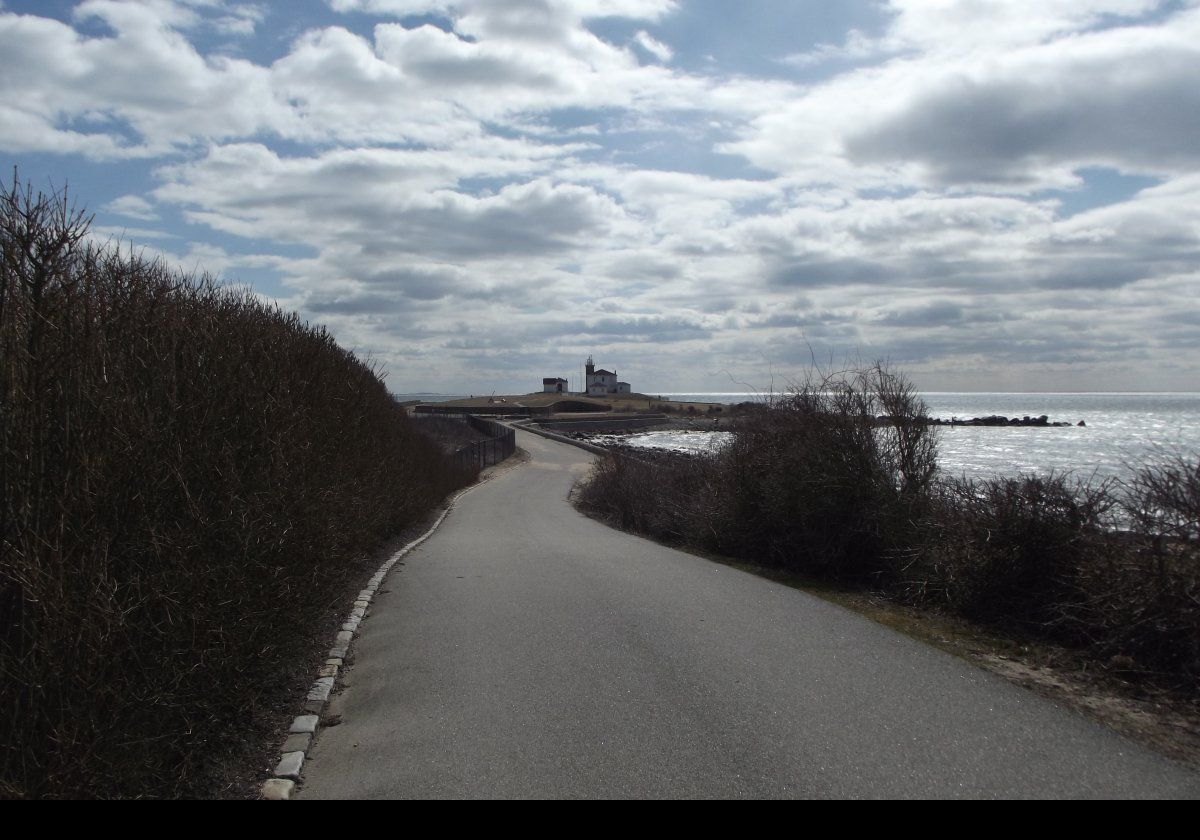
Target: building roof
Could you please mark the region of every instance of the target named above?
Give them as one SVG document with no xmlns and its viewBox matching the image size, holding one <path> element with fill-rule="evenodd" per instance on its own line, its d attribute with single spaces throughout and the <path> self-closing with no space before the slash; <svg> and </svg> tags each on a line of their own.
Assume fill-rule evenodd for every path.
<svg viewBox="0 0 1200 840">
<path fill-rule="evenodd" d="M 613 372 L 601 369 L 594 372 L 594 375 L 599 376 L 603 375 L 610 376 L 615 376 L 617 375 Z"/>
<path fill-rule="evenodd" d="M 567 380 L 562 378 L 543 378 L 543 384 L 546 384 L 562 382 L 567 382 Z"/>
</svg>

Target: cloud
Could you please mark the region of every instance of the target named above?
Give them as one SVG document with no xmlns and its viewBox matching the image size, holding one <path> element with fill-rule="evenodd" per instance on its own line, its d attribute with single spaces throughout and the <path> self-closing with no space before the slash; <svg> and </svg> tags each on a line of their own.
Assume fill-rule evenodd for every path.
<svg viewBox="0 0 1200 840">
<path fill-rule="evenodd" d="M 211 20 L 210 26 L 220 34 L 236 37 L 247 37 L 254 34 L 261 23 L 266 19 L 268 12 L 264 5 L 256 4 L 238 4 L 230 7 L 229 14 L 223 14 Z"/>
<path fill-rule="evenodd" d="M 409 29 L 397 23 L 381 22 L 367 39 L 338 26 L 301 32 L 286 54 L 269 64 L 200 53 L 187 34 L 204 26 L 228 35 L 248 35 L 266 16 L 266 7 L 252 3 L 86 0 L 74 10 L 76 22 L 104 24 L 104 34 L 85 35 L 61 21 L 25 15 L 0 14 L 0 45 L 10 68 L 0 79 L 0 101 L 4 102 L 0 146 L 16 150 L 41 149 L 84 154 L 97 159 L 152 157 L 180 151 L 199 141 L 235 141 L 269 137 L 304 143 L 413 143 L 438 145 L 488 133 L 484 123 L 510 123 L 519 130 L 534 117 L 565 108 L 615 108 L 647 113 L 663 108 L 697 110 L 745 107 L 747 96 L 719 90 L 707 79 L 640 64 L 632 50 L 603 41 L 584 26 L 588 19 L 611 16 L 657 21 L 675 7 L 668 2 L 591 2 L 583 4 L 538 0 L 504 3 L 342 3 L 337 9 L 400 13 L 442 10 L 453 14 L 453 32 L 426 25 Z"/>
<path fill-rule="evenodd" d="M 900 110 L 846 135 L 847 158 L 856 163 L 919 162 L 938 183 L 997 183 L 1038 184 L 1047 168 L 1059 166 L 1070 170 L 1100 164 L 1128 171 L 1167 173 L 1191 170 L 1200 160 L 1200 88 L 1194 81 L 1200 65 L 1200 14 L 1143 33 L 1105 32 L 1031 50 L 985 70 L 957 68 L 914 94 Z"/>
<path fill-rule="evenodd" d="M 152 242 L 164 240 L 176 240 L 180 238 L 177 234 L 151 228 L 93 224 L 89 232 L 98 242 L 143 243 L 148 240 Z"/>
<path fill-rule="evenodd" d="M 1137 21 L 1163 5 L 1159 0 L 952 0 L 948 2 L 929 2 L 925 0 L 889 0 L 885 7 L 894 16 L 887 32 L 880 40 L 894 49 L 918 49 L 925 52 L 979 56 L 983 53 L 1003 53 L 1019 47 L 1041 44 L 1091 30 L 1100 25 L 1125 25 Z"/>
<path fill-rule="evenodd" d="M 770 278 L 772 285 L 788 288 L 844 287 L 862 285 L 886 285 L 898 279 L 896 271 L 885 263 L 858 257 L 834 257 L 813 255 L 797 257 L 784 263 L 774 270 Z"/>
<path fill-rule="evenodd" d="M 443 153 L 400 150 L 340 150 L 313 158 L 283 158 L 259 144 L 215 148 L 205 159 L 164 169 L 167 182 L 154 193 L 158 200 L 183 205 L 194 221 L 241 236 L 320 244 L 349 243 L 384 254 L 430 254 L 467 261 L 490 256 L 560 253 L 571 245 L 609 235 L 623 223 L 623 213 L 612 200 L 589 188 L 540 178 L 506 185 L 493 194 L 472 195 L 450 188 L 460 178 L 473 173 L 519 172 L 539 168 L 528 161 L 463 157 Z"/>
<path fill-rule="evenodd" d="M 965 314 L 962 306 L 952 301 L 940 301 L 916 308 L 889 312 L 877 322 L 889 326 L 915 327 L 928 328 L 957 325 L 965 321 Z"/>
<path fill-rule="evenodd" d="M 488 0 L 326 0 L 331 8 L 342 13 L 354 12 L 402 17 L 424 14 L 498 16 L 567 16 L 585 19 L 612 17 L 658 21 L 678 8 L 677 0 L 506 0 L 502 4 Z"/>
<path fill-rule="evenodd" d="M 542 146 L 500 144 L 485 151 L 356 149 L 288 159 L 258 144 L 215 147 L 201 160 L 168 168 L 154 201 L 184 207 L 197 222 L 245 237 L 307 243 L 316 254 L 280 265 L 299 308 L 333 327 L 345 341 L 404 362 L 408 375 L 436 377 L 436 370 L 480 361 L 480 354 L 620 351 L 635 346 L 689 348 L 701 358 L 725 357 L 727 368 L 744 380 L 769 361 L 804 360 L 807 344 L 840 352 L 877 352 L 920 369 L 942 370 L 947 358 L 975 359 L 980 364 L 1050 364 L 1103 356 L 1107 348 L 1150 348 L 1140 325 L 1160 312 L 1167 285 L 1197 264 L 1200 183 L 1180 178 L 1143 190 L 1126 201 L 1059 219 L 1052 201 L 1031 202 L 1014 196 L 948 195 L 935 191 L 872 199 L 789 188 L 787 181 L 762 182 L 569 163 Z M 479 174 L 508 167 L 508 183 L 493 190 L 468 186 Z M 1081 289 L 1098 302 L 1079 332 Z M 737 315 L 737 301 L 762 301 L 758 315 Z"/>
<path fill-rule="evenodd" d="M 565 90 L 565 81 L 554 72 L 554 68 L 542 65 L 535 55 L 503 45 L 496 46 L 463 40 L 456 35 L 428 25 L 409 30 L 396 24 L 377 28 L 377 49 L 381 58 L 427 86 L 448 91 L 461 91 L 466 88 L 483 88 L 493 93 L 502 88 L 513 88 L 534 96 Z"/>
<path fill-rule="evenodd" d="M 890 61 L 837 75 L 796 95 L 774 113 L 759 118 L 724 150 L 745 155 L 759 167 L 819 182 L 834 181 L 861 186 L 980 186 L 1026 192 L 1077 184 L 1076 169 L 1106 165 L 1122 171 L 1181 174 L 1195 166 L 1199 152 L 1193 140 L 1200 125 L 1200 95 L 1193 81 L 1200 63 L 1200 9 L 1186 8 L 1159 20 L 1119 26 L 1120 15 L 1138 17 L 1157 5 L 1149 2 L 980 3 L 892 3 L 897 16 L 879 48 L 904 52 Z M 864 53 L 870 45 L 859 40 L 856 50 Z"/>
<path fill-rule="evenodd" d="M 119 215 L 144 221 L 154 221 L 160 218 L 154 209 L 154 205 L 141 196 L 131 194 L 122 196 L 106 204 L 103 209 L 109 212 Z"/>
<path fill-rule="evenodd" d="M 602 341 L 618 343 L 644 343 L 677 342 L 709 338 L 712 332 L 694 319 L 654 315 L 614 318 L 604 318 L 591 321 L 577 321 L 561 324 L 558 328 L 560 335 L 578 335 Z"/>
<path fill-rule="evenodd" d="M 878 39 L 873 38 L 858 30 L 851 29 L 842 44 L 821 44 L 806 52 L 791 54 L 781 59 L 781 63 L 802 68 L 807 68 L 838 61 L 847 62 L 860 61 L 885 55 L 892 49 Z"/>
<path fill-rule="evenodd" d="M 663 63 L 670 62 L 675 52 L 666 44 L 656 39 L 643 29 L 634 36 L 634 41 L 644 50 L 649 54 Z"/>
<path fill-rule="evenodd" d="M 59 21 L 23 15 L 0 14 L 0 48 L 6 56 L 7 71 L 0 77 L 0 97 L 5 102 L 0 141 L 7 148 L 76 152 L 100 159 L 158 156 L 198 137 L 226 138 L 260 131 L 268 120 L 283 119 L 283 111 L 270 92 L 265 71 L 247 62 L 228 58 L 204 58 L 175 27 L 186 27 L 197 19 L 193 9 L 169 2 L 114 3 L 109 0 L 89 0 L 75 9 L 78 20 L 99 19 L 113 30 L 112 36 L 87 38 Z"/>
</svg>

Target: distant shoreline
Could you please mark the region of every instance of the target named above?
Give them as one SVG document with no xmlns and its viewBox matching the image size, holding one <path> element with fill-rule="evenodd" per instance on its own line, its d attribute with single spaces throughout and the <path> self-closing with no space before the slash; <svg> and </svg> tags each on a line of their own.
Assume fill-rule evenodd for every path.
<svg viewBox="0 0 1200 840">
<path fill-rule="evenodd" d="M 1163 397 L 1200 398 L 1200 391 L 993 391 L 989 390 L 965 391 L 921 391 L 922 398 L 967 397 L 978 397 L 995 396 L 1001 398 L 1024 397 Z M 726 402 L 726 400 L 698 399 L 692 398 L 731 398 L 728 402 L 763 400 L 775 396 L 786 395 L 786 391 L 771 392 L 765 390 L 761 392 L 748 391 L 740 392 L 722 391 L 718 392 L 664 391 L 652 392 L 664 400 L 691 402 L 705 401 L 714 402 Z M 419 400 L 433 402 L 440 402 L 489 396 L 482 391 L 478 393 L 425 392 L 393 392 L 392 397 L 400 401 Z M 518 396 L 509 394 L 498 395 L 507 398 Z"/>
</svg>

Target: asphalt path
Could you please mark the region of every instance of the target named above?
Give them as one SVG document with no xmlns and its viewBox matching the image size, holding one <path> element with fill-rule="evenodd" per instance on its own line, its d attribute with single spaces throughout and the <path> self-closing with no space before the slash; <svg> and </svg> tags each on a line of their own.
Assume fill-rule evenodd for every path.
<svg viewBox="0 0 1200 840">
<path fill-rule="evenodd" d="M 362 626 L 353 664 L 332 707 L 343 723 L 319 732 L 298 798 L 546 798 L 1197 797 L 1200 776 L 1141 748 L 1082 717 L 951 656 L 805 593 L 605 527 L 578 514 L 566 501 L 571 487 L 589 469 L 590 454 L 521 431 L 518 442 L 533 458 L 464 494 L 436 534 L 393 570 Z"/>
</svg>

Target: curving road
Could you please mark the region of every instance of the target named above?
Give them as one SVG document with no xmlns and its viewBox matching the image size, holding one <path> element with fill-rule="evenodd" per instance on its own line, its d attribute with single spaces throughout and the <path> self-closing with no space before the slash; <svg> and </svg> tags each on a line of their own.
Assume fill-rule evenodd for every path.
<svg viewBox="0 0 1200 840">
<path fill-rule="evenodd" d="M 591 456 L 571 447 L 519 432 L 531 460 L 464 495 L 436 534 L 393 571 L 356 643 L 356 658 L 332 710 L 343 715 L 342 725 L 322 730 L 310 756 L 299 798 L 502 797 L 1196 797 L 1200 778 L 1076 715 L 964 662 L 811 596 L 611 529 L 579 515 L 565 500 L 571 486 L 588 468 Z"/>
</svg>

